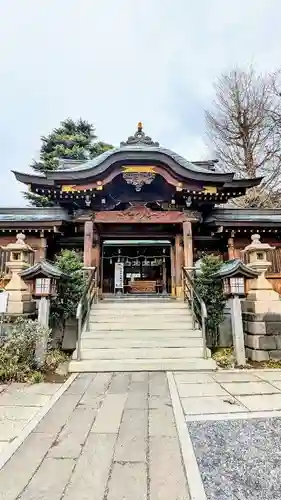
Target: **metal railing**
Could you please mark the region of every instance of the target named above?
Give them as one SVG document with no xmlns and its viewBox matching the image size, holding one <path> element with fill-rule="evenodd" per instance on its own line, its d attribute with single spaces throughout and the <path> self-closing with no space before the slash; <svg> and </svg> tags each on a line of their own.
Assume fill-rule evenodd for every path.
<svg viewBox="0 0 281 500">
<path fill-rule="evenodd" d="M 86 286 L 82 296 L 77 307 L 76 317 L 77 321 L 77 360 L 80 361 L 81 359 L 81 340 L 82 332 L 84 328 L 88 329 L 89 327 L 90 312 L 93 301 L 97 302 L 98 298 L 97 277 L 97 268 L 88 268 L 84 270 L 89 272 L 89 274 Z"/>
<path fill-rule="evenodd" d="M 193 277 L 192 272 L 194 268 L 186 268 L 182 267 L 183 286 L 184 300 L 189 304 L 192 315 L 193 329 L 198 324 L 202 332 L 203 342 L 203 352 L 204 358 L 207 358 L 206 333 L 206 325 L 207 311 L 206 306 L 197 289 L 196 288 Z"/>
</svg>

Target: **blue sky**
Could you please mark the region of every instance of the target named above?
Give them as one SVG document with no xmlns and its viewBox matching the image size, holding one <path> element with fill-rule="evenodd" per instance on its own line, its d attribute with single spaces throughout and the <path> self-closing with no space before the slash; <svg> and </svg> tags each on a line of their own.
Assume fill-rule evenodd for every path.
<svg viewBox="0 0 281 500">
<path fill-rule="evenodd" d="M 21 194 L 22 186 L 15 181 L 10 169 L 28 171 L 32 159 L 38 155 L 40 136 L 48 133 L 66 117 L 83 118 L 95 124 L 100 139 L 117 145 L 135 131 L 137 121 L 143 121 L 145 130 L 153 139 L 185 156 L 190 160 L 202 159 L 213 154 L 206 146 L 204 118 L 204 109 L 212 104 L 213 96 L 212 83 L 219 74 L 238 65 L 254 64 L 262 71 L 272 71 L 281 66 L 280 54 L 281 40 L 280 22 L 281 16 L 281 2 L 277 0 L 172 0 L 0 0 L 0 83 L 0 144 L 1 154 L 0 173 L 1 177 L 0 206 L 25 206 Z"/>
</svg>

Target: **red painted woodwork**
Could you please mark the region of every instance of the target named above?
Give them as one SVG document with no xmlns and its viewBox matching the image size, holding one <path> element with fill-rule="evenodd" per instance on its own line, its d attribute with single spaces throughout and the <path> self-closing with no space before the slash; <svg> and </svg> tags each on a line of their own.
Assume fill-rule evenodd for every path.
<svg viewBox="0 0 281 500">
<path fill-rule="evenodd" d="M 138 206 L 136 205 L 124 211 L 102 211 L 96 212 L 93 216 L 95 223 L 181 223 L 188 220 L 191 220 L 190 216 L 182 212 L 178 211 L 153 211 L 147 207 L 142 205 Z M 194 214 L 193 221 L 197 220 L 197 218 Z"/>
</svg>

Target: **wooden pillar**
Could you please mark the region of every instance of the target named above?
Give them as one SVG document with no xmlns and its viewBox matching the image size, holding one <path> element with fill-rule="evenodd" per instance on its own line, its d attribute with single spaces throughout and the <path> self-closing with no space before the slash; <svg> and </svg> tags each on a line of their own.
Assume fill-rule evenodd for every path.
<svg viewBox="0 0 281 500">
<path fill-rule="evenodd" d="M 87 220 L 84 224 L 84 266 L 86 267 L 90 267 L 93 265 L 92 261 L 92 257 L 93 237 L 93 221 L 91 220 Z"/>
<path fill-rule="evenodd" d="M 182 268 L 184 261 L 183 255 L 182 236 L 180 235 L 176 235 L 175 242 L 175 271 L 176 291 L 176 295 L 177 297 L 181 297 L 182 293 Z"/>
<path fill-rule="evenodd" d="M 171 271 L 171 292 L 172 296 L 174 296 L 176 295 L 175 274 L 175 248 L 173 244 L 172 244 L 170 248 L 170 253 Z"/>
<path fill-rule="evenodd" d="M 183 222 L 183 233 L 184 253 L 184 266 L 187 267 L 193 267 L 193 254 L 192 233 L 192 227 L 191 222 L 187 221 Z"/>
<path fill-rule="evenodd" d="M 231 260 L 235 258 L 235 249 L 234 236 L 235 234 L 232 230 L 231 235 L 231 236 L 228 240 L 228 259 Z"/>
<path fill-rule="evenodd" d="M 166 261 L 166 257 L 164 257 L 163 261 L 162 276 L 162 280 L 163 284 L 162 293 L 167 293 L 167 274 Z"/>
<path fill-rule="evenodd" d="M 96 226 L 94 224 L 93 226 L 93 237 L 92 258 L 92 265 L 96 267 L 97 271 L 96 273 L 98 288 L 102 287 L 101 278 L 101 254 L 100 237 Z"/>
<path fill-rule="evenodd" d="M 42 260 L 46 259 L 47 245 L 47 240 L 44 236 L 44 232 L 43 230 L 40 234 L 40 249 L 39 254 L 40 256 L 40 260 Z"/>
</svg>

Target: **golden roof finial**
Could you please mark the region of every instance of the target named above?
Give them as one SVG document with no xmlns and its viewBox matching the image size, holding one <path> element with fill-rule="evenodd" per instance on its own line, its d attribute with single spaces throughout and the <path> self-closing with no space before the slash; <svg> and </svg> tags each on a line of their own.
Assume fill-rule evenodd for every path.
<svg viewBox="0 0 281 500">
<path fill-rule="evenodd" d="M 137 127 L 139 132 L 141 132 L 143 128 L 143 125 L 141 121 L 139 122 L 138 123 Z"/>
</svg>

